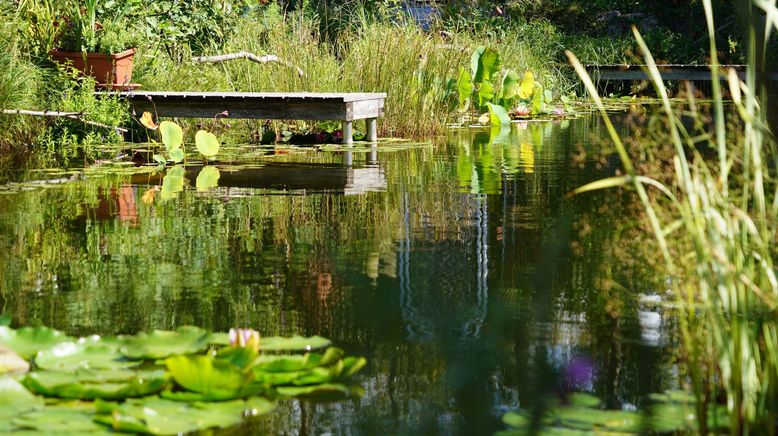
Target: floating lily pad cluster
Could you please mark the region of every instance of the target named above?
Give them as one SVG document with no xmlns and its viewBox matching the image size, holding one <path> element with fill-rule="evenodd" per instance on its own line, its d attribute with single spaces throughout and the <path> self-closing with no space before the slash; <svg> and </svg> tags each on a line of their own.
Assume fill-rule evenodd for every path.
<svg viewBox="0 0 778 436">
<path fill-rule="evenodd" d="M 694 398 L 690 393 L 681 391 L 669 391 L 662 394 L 651 395 L 652 404 L 646 411 L 636 410 L 607 410 L 603 408 L 601 402 L 597 397 L 583 393 L 577 393 L 570 395 L 565 403 L 552 407 L 541 416 L 540 428 L 533 428 L 533 416 L 528 412 L 509 412 L 503 416 L 503 422 L 512 428 L 508 431 L 498 432 L 498 436 L 519 435 L 528 434 L 531 429 L 542 435 L 584 435 L 607 434 L 680 434 L 693 433 L 697 427 L 694 411 Z M 726 408 L 722 407 L 710 419 L 709 428 L 715 429 L 727 422 Z"/>
<path fill-rule="evenodd" d="M 252 331 L 251 341 L 230 342 L 230 335 L 210 332 L 196 327 L 182 327 L 174 331 L 155 331 L 131 336 L 75 338 L 46 327 L 12 329 L 0 325 L 0 433 L 20 431 L 37 432 L 122 432 L 156 434 L 178 434 L 240 424 L 245 417 L 270 412 L 275 406 L 275 401 L 288 397 L 323 394 L 345 396 L 359 391 L 349 380 L 366 364 L 365 358 L 345 357 L 341 349 L 329 346 L 331 341 L 320 337 L 260 337 Z"/>
</svg>

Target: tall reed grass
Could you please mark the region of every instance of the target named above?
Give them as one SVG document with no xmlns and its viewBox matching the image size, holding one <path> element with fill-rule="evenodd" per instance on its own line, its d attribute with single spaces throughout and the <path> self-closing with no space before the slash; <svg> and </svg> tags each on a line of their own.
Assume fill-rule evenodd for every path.
<svg viewBox="0 0 778 436">
<path fill-rule="evenodd" d="M 775 434 L 778 399 L 778 282 L 775 265 L 776 256 L 775 243 L 778 232 L 778 185 L 775 178 L 776 141 L 767 124 L 767 109 L 763 61 L 771 34 L 778 28 L 778 8 L 773 0 L 741 0 L 737 6 L 747 9 L 749 53 L 744 82 L 734 71 L 724 71 L 718 62 L 711 0 L 703 0 L 710 40 L 714 125 L 707 129 L 705 123 L 696 123 L 696 130 L 687 130 L 670 99 L 655 62 L 640 34 L 635 30 L 635 36 L 654 86 L 662 102 L 662 114 L 669 128 L 668 137 L 674 148 L 672 184 L 664 184 L 648 176 L 637 174 L 633 161 L 621 138 L 612 125 L 594 85 L 575 55 L 568 52 L 568 56 L 598 107 L 621 159 L 626 175 L 602 180 L 579 188 L 576 193 L 629 184 L 637 192 L 662 252 L 676 298 L 687 380 L 696 396 L 699 431 L 704 435 L 722 424 L 733 434 Z M 713 423 L 711 413 L 720 398 L 725 398 L 730 422 Z M 732 114 L 725 111 L 724 94 L 719 79 L 726 80 L 732 99 Z M 699 117 L 697 103 L 691 94 L 685 102 L 692 116 Z M 715 159 L 704 159 L 703 152 L 707 149 L 715 150 Z M 727 124 L 727 115 L 735 119 Z"/>
</svg>

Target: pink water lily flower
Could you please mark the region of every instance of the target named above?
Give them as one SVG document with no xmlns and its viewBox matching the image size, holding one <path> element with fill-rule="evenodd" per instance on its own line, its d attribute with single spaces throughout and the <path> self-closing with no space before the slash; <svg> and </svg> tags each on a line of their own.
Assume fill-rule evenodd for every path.
<svg viewBox="0 0 778 436">
<path fill-rule="evenodd" d="M 554 108 L 552 111 L 553 114 L 559 116 L 564 115 L 565 113 L 564 109 L 560 108 Z"/>
<path fill-rule="evenodd" d="M 521 104 L 515 108 L 513 114 L 516 116 L 526 116 L 530 115 L 531 111 L 531 109 L 525 105 Z"/>
<path fill-rule="evenodd" d="M 256 330 L 250 329 L 231 328 L 229 332 L 230 345 L 234 347 L 240 347 L 252 349 L 257 352 L 259 351 L 260 334 Z"/>
</svg>

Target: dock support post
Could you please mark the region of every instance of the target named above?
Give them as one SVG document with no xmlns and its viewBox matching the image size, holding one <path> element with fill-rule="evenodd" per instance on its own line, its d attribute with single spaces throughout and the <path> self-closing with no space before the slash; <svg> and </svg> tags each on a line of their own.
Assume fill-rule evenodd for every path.
<svg viewBox="0 0 778 436">
<path fill-rule="evenodd" d="M 377 118 L 368 118 L 366 121 L 368 134 L 367 135 L 367 140 L 370 142 L 377 142 L 378 137 L 377 136 Z"/>
<path fill-rule="evenodd" d="M 353 145 L 353 121 L 344 121 L 342 131 L 343 138 L 342 139 L 342 143 L 346 145 Z"/>
</svg>

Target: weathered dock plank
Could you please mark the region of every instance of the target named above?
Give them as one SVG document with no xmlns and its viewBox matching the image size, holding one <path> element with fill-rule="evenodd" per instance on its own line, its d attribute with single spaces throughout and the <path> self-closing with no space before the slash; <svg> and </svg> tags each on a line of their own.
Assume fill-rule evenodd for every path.
<svg viewBox="0 0 778 436">
<path fill-rule="evenodd" d="M 158 91 L 127 91 L 116 93 L 97 93 L 102 95 L 109 94 L 126 98 L 131 104 L 136 113 L 147 111 L 159 116 L 201 118 L 212 118 L 225 112 L 229 118 L 265 119 L 330 120 L 343 122 L 344 143 L 352 143 L 353 120 L 367 119 L 368 140 L 374 143 L 377 139 L 376 119 L 383 116 L 386 93 L 288 93 L 270 92 L 264 93 L 242 92 L 180 92 Z"/>
</svg>

